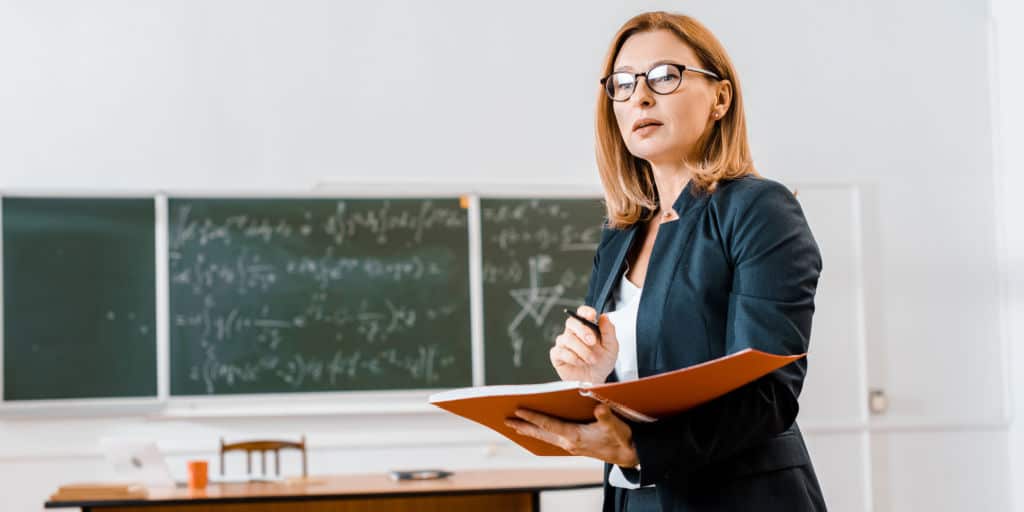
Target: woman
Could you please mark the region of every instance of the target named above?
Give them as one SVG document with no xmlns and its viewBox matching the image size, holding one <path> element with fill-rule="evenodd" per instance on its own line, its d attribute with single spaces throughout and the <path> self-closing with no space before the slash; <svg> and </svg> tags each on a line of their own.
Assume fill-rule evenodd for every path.
<svg viewBox="0 0 1024 512">
<path fill-rule="evenodd" d="M 608 221 L 595 257 L 586 303 L 577 313 L 599 324 L 599 336 L 575 319 L 569 319 L 549 355 L 561 379 L 600 382 L 633 379 L 685 367 L 751 347 L 779 355 L 807 352 L 816 285 L 821 268 L 820 254 L 797 201 L 784 186 L 756 175 L 749 152 L 740 85 L 724 48 L 704 25 L 686 16 L 657 12 L 631 18 L 617 33 L 606 58 L 597 112 L 597 160 L 605 193 Z M 807 360 L 801 359 L 733 392 L 680 415 L 649 424 L 631 423 L 598 405 L 593 424 L 574 424 L 522 409 L 509 422 L 518 432 L 606 462 L 604 510 L 767 511 L 825 510 L 825 504 L 802 437 L 795 421 Z"/>
</svg>

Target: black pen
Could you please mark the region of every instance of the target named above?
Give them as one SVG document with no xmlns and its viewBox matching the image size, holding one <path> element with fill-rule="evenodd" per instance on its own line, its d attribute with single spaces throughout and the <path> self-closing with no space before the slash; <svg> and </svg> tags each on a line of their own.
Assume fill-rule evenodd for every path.
<svg viewBox="0 0 1024 512">
<path fill-rule="evenodd" d="M 568 315 L 578 320 L 591 329 L 599 339 L 601 334 L 599 326 L 595 323 L 583 317 L 572 311 L 567 308 L 563 308 L 563 311 Z"/>
</svg>

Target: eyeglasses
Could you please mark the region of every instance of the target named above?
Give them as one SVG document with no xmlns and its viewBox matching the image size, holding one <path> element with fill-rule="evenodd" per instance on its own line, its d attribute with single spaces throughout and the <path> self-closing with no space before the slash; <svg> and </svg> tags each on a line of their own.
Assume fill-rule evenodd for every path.
<svg viewBox="0 0 1024 512">
<path fill-rule="evenodd" d="M 703 74 L 717 80 L 722 79 L 715 73 L 707 70 L 680 64 L 667 63 L 655 66 L 645 73 L 616 72 L 600 80 L 608 97 L 614 101 L 621 102 L 627 101 L 634 93 L 639 77 L 644 76 L 649 89 L 655 93 L 662 95 L 670 94 L 678 88 L 683 80 L 683 72 L 688 71 Z"/>
</svg>

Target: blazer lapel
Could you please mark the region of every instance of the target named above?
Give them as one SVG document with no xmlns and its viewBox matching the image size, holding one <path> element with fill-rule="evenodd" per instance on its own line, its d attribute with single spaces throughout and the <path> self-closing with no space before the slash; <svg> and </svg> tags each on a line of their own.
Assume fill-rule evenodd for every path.
<svg viewBox="0 0 1024 512">
<path fill-rule="evenodd" d="M 618 281 L 624 268 L 623 264 L 637 232 L 638 226 L 639 225 L 635 224 L 625 229 L 621 235 L 617 237 L 617 246 L 608 248 L 609 254 L 614 254 L 612 262 L 607 268 L 607 272 L 604 272 L 604 280 L 600 287 L 600 291 L 593 306 L 599 315 L 603 313 L 607 304 L 612 285 Z"/>
<path fill-rule="evenodd" d="M 672 320 L 670 312 L 663 311 L 670 293 L 680 293 L 672 288 L 681 284 L 673 282 L 675 270 L 682 264 L 681 260 L 687 253 L 687 248 L 692 238 L 702 210 L 707 201 L 707 195 L 693 196 L 687 184 L 673 206 L 679 216 L 677 220 L 665 223 L 660 226 L 648 264 L 640 300 L 637 322 L 637 353 L 638 375 L 642 377 L 674 369 L 665 367 L 666 362 L 661 360 L 659 349 L 662 343 L 671 343 L 672 339 L 662 339 L 671 334 Z"/>
</svg>

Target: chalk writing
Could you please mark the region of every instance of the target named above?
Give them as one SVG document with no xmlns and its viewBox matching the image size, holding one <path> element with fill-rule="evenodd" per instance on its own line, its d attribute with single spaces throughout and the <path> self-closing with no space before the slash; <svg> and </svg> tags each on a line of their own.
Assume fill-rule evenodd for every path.
<svg viewBox="0 0 1024 512">
<path fill-rule="evenodd" d="M 172 394 L 200 394 L 430 387 L 469 384 L 467 215 L 456 200 L 186 199 L 170 200 L 170 259 L 172 350 Z"/>
<path fill-rule="evenodd" d="M 547 356 L 556 336 L 564 327 L 563 308 L 575 309 L 582 304 L 589 282 L 594 252 L 600 240 L 602 211 L 599 201 L 584 199 L 484 199 L 481 203 L 484 300 L 485 310 L 486 375 L 488 384 L 507 384 L 546 381 L 555 376 Z"/>
</svg>

